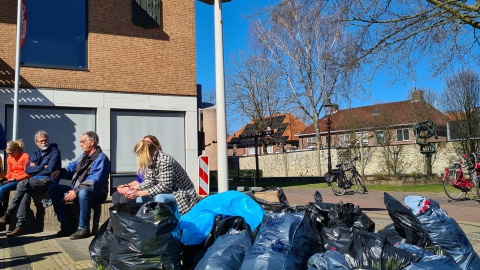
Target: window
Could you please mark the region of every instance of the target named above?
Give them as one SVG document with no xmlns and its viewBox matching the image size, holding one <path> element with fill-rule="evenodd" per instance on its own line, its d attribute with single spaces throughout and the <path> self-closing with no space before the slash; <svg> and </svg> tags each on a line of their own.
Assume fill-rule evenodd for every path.
<svg viewBox="0 0 480 270">
<path fill-rule="evenodd" d="M 355 134 L 357 141 L 357 145 L 361 141 L 363 145 L 368 145 L 368 132 L 366 131 L 362 131 L 360 132 L 356 132 Z"/>
<path fill-rule="evenodd" d="M 58 0 L 42 1 L 26 0 L 27 19 L 27 31 L 24 45 L 21 51 L 21 65 L 26 66 L 86 70 L 87 66 L 87 0 L 80 0 L 70 1 Z"/>
<path fill-rule="evenodd" d="M 272 154 L 273 152 L 273 145 L 268 145 L 267 148 L 267 152 L 268 154 Z"/>
<path fill-rule="evenodd" d="M 255 155 L 255 147 L 254 146 L 250 146 L 249 148 L 248 146 L 248 155 Z"/>
<path fill-rule="evenodd" d="M 398 129 L 397 132 L 397 141 L 407 141 L 411 140 L 409 138 L 409 130 L 407 129 Z"/>
<path fill-rule="evenodd" d="M 340 146 L 345 147 L 349 146 L 350 144 L 350 134 L 340 134 L 339 137 L 339 142 Z"/>
<path fill-rule="evenodd" d="M 380 144 L 385 143 L 385 135 L 383 130 L 378 130 L 377 132 L 376 130 L 376 135 L 377 143 Z"/>
</svg>

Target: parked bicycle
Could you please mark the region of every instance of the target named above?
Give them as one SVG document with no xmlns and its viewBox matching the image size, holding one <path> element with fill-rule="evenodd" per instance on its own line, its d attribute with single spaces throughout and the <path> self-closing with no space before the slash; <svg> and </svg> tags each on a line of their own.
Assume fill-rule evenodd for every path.
<svg viewBox="0 0 480 270">
<path fill-rule="evenodd" d="M 473 157 L 474 163 L 473 168 L 468 168 L 468 164 L 464 165 L 462 161 L 454 162 L 452 167 L 446 167 L 445 170 L 442 181 L 444 190 L 447 196 L 453 200 L 463 200 L 480 199 L 480 189 L 479 185 L 480 173 L 480 164 L 475 153 L 472 153 L 471 156 Z M 466 168 L 469 172 L 470 177 L 466 178 L 462 168 Z M 464 155 L 464 159 L 466 159 L 468 155 Z"/>
<path fill-rule="evenodd" d="M 347 190 L 352 188 L 354 192 L 361 193 L 366 193 L 367 191 L 365 184 L 357 170 L 353 162 L 356 161 L 360 158 L 358 156 L 345 162 L 336 165 L 337 169 L 334 169 L 325 174 L 326 181 L 331 188 L 335 195 L 344 195 Z"/>
</svg>

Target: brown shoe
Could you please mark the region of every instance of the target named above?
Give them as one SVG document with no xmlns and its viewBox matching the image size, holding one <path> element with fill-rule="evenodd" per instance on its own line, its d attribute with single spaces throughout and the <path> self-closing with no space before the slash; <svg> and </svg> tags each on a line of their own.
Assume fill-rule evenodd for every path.
<svg viewBox="0 0 480 270">
<path fill-rule="evenodd" d="M 13 231 L 6 233 L 7 238 L 8 237 L 12 237 L 17 236 L 24 234 L 25 230 L 25 227 L 23 226 L 18 226 L 20 227 L 16 227 Z"/>
<path fill-rule="evenodd" d="M 6 215 L 2 215 L 4 216 L 0 217 L 0 224 L 9 224 L 10 222 L 10 217 Z"/>
<path fill-rule="evenodd" d="M 73 240 L 81 239 L 90 237 L 91 235 L 89 231 L 83 230 L 77 230 L 77 232 L 76 232 L 70 236 L 70 239 Z"/>
</svg>

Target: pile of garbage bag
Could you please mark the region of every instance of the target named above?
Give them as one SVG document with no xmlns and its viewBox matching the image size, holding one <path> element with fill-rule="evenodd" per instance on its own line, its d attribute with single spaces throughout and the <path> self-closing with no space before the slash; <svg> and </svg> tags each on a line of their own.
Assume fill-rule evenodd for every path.
<svg viewBox="0 0 480 270">
<path fill-rule="evenodd" d="M 455 220 L 449 217 L 436 201 L 419 196 L 406 196 L 403 203 L 384 192 L 384 202 L 392 223 L 376 231 L 375 224 L 359 207 L 349 203 L 324 203 L 318 190 L 313 196 L 314 202 L 299 206 L 290 206 L 283 190 L 278 187 L 270 187 L 256 192 L 229 191 L 205 197 L 185 215 L 180 216 L 175 204 L 151 202 L 133 205 L 122 204 L 110 207 L 110 219 L 102 225 L 89 247 L 92 263 L 96 269 L 176 269 L 180 270 L 223 269 L 255 270 L 260 269 L 398 269 L 409 270 L 432 269 L 449 269 L 480 270 L 480 258 Z"/>
</svg>

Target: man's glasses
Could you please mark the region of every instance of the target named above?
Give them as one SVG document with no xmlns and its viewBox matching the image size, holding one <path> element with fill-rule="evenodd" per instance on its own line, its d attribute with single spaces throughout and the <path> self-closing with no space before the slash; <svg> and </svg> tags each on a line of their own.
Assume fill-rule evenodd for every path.
<svg viewBox="0 0 480 270">
<path fill-rule="evenodd" d="M 91 139 L 86 139 L 88 140 L 81 140 L 80 143 L 85 143 L 91 141 Z"/>
<path fill-rule="evenodd" d="M 37 140 L 38 143 L 48 143 L 48 139 L 43 139 L 45 140 Z"/>
</svg>

